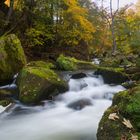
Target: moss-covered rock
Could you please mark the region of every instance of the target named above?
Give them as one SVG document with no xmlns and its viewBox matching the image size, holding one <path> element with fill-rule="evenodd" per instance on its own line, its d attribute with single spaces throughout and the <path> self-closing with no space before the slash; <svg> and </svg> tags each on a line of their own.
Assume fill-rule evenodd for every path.
<svg viewBox="0 0 140 140">
<path fill-rule="evenodd" d="M 19 92 L 19 100 L 24 103 L 27 104 L 36 104 L 40 102 L 41 100 L 50 99 L 51 99 L 58 94 L 62 92 L 65 92 L 68 88 L 67 83 L 60 78 L 54 71 L 48 68 L 47 67 L 47 62 L 45 65 L 45 62 L 34 62 L 36 64 L 33 66 L 27 66 L 23 68 L 18 77 L 17 83 Z M 39 65 L 43 63 L 44 64 L 43 67 L 39 67 L 41 66 Z M 41 63 L 39 64 L 37 63 Z"/>
<path fill-rule="evenodd" d="M 140 132 L 140 85 L 137 86 L 133 88 L 119 93 L 114 96 L 113 103 L 111 107 L 105 112 L 99 125 L 98 132 L 97 137 L 98 135 L 98 140 L 121 140 L 123 135 L 126 139 L 131 139 L 132 135 L 136 135 L 139 136 Z M 110 120 L 108 116 L 112 113 L 117 113 L 119 117 L 119 119 L 114 120 Z M 122 123 L 124 118 L 131 121 L 129 122 L 132 124 L 133 128 L 129 128 L 125 125 Z M 137 138 L 140 139 L 140 137 Z"/>
<path fill-rule="evenodd" d="M 74 58 L 68 57 L 66 57 L 62 55 L 60 55 L 57 60 L 57 65 L 58 69 L 67 71 L 80 70 L 84 69 L 85 70 L 91 70 L 95 71 L 95 74 L 100 75 L 102 75 L 105 82 L 105 83 L 112 84 L 112 83 L 115 84 L 119 84 L 127 81 L 128 79 L 129 81 L 129 75 L 126 74 L 124 68 L 120 68 L 106 67 L 99 66 L 92 63 L 91 62 L 81 61 Z"/>
<path fill-rule="evenodd" d="M 26 61 L 23 49 L 21 45 L 21 43 L 19 39 L 18 39 L 16 35 L 12 34 L 9 35 L 4 37 L 1 37 L 0 40 L 0 74 L 1 72 L 0 77 L 0 81 L 11 79 L 15 73 L 16 74 L 26 63 Z"/>
<path fill-rule="evenodd" d="M 27 66 L 40 67 L 49 69 L 47 68 L 51 69 L 54 69 L 55 67 L 55 65 L 51 63 L 47 62 L 47 63 L 43 61 L 31 61 L 31 62 L 27 64 Z"/>
<path fill-rule="evenodd" d="M 129 81 L 129 75 L 128 75 L 125 73 L 123 68 L 118 68 L 104 67 L 98 67 L 96 71 L 95 70 L 95 74 L 100 75 L 102 75 L 103 78 L 105 83 L 112 84 L 112 83 L 115 84 L 120 84 L 127 81 L 128 79 Z"/>
<path fill-rule="evenodd" d="M 70 71 L 82 69 L 94 69 L 97 67 L 95 65 L 90 62 L 82 61 L 76 59 L 71 57 L 67 57 L 63 55 L 60 55 L 57 59 L 57 65 L 58 69 L 68 71 Z"/>
</svg>

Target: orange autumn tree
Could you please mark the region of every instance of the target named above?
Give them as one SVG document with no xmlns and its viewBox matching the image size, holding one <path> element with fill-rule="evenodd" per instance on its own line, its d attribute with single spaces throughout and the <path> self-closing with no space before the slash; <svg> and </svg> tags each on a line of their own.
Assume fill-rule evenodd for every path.
<svg viewBox="0 0 140 140">
<path fill-rule="evenodd" d="M 63 2 L 65 6 L 63 7 L 67 7 L 63 10 L 63 24 L 58 27 L 59 29 L 60 35 L 63 36 L 63 41 L 67 44 L 72 46 L 77 45 L 80 40 L 83 40 L 88 43 L 93 37 L 92 34 L 93 33 L 95 32 L 95 29 L 92 24 L 87 18 L 87 13 L 88 13 L 87 9 L 80 7 L 80 6 L 77 0 L 64 0 Z"/>
</svg>

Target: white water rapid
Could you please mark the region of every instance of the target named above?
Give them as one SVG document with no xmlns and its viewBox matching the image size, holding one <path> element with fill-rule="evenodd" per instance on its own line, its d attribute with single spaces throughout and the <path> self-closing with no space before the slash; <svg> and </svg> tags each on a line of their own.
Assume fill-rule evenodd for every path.
<svg viewBox="0 0 140 140">
<path fill-rule="evenodd" d="M 0 116 L 0 140 L 96 140 L 96 135 L 98 124 L 105 110 L 110 106 L 112 102 L 111 100 L 114 94 L 125 89 L 121 86 L 114 86 L 108 85 L 104 83 L 101 77 L 88 76 L 84 78 L 78 79 L 70 79 L 69 84 L 70 90 L 67 92 L 59 96 L 54 103 L 50 103 L 46 102 L 44 106 L 31 107 L 21 106 L 22 110 L 20 115 L 15 115 L 16 113 L 12 115 L 12 109 L 7 113 L 2 113 Z M 91 103 L 83 108 L 79 109 L 80 108 L 74 109 L 70 108 L 74 102 L 82 99 L 86 100 L 85 99 Z"/>
</svg>

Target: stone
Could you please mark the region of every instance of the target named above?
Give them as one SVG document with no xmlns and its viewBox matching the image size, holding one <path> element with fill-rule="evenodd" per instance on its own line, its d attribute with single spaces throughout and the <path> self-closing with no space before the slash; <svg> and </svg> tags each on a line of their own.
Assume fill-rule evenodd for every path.
<svg viewBox="0 0 140 140">
<path fill-rule="evenodd" d="M 12 34 L 5 36 L 0 38 L 0 74 L 1 72 L 0 77 L 0 81 L 1 81 L 0 83 L 4 81 L 12 79 L 15 74 L 19 72 L 26 63 L 26 60 L 24 52 L 22 47 L 21 44 L 20 40 L 18 39 L 16 35 Z"/>
<path fill-rule="evenodd" d="M 89 99 L 85 99 L 87 98 L 83 99 L 80 99 L 69 104 L 68 103 L 68 107 L 73 109 L 76 110 L 80 110 L 86 107 L 87 106 L 91 106 L 92 104 L 91 100 Z"/>
<path fill-rule="evenodd" d="M 47 64 L 46 62 L 46 67 L 41 67 L 34 65 L 36 66 L 28 66 L 24 67 L 20 73 L 19 74 L 18 78 L 17 83 L 19 94 L 19 99 L 22 103 L 26 104 L 30 104 L 32 105 L 37 104 L 41 101 L 47 99 L 53 99 L 55 96 L 68 90 L 68 86 L 67 82 L 66 82 L 57 75 L 54 71 L 49 68 L 47 68 Z M 37 61 L 36 63 L 38 63 Z"/>
<path fill-rule="evenodd" d="M 87 75 L 86 74 L 81 72 L 82 73 L 78 73 L 72 74 L 71 78 L 74 79 L 78 79 L 87 77 Z"/>
</svg>

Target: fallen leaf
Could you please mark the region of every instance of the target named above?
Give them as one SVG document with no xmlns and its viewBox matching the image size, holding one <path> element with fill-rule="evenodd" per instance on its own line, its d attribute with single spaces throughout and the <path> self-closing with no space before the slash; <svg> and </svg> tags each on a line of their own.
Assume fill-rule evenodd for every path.
<svg viewBox="0 0 140 140">
<path fill-rule="evenodd" d="M 132 134 L 131 140 L 138 140 L 138 136 L 136 135 L 134 135 Z"/>
<path fill-rule="evenodd" d="M 110 114 L 108 118 L 111 120 L 112 120 L 116 121 L 114 120 L 119 119 L 119 115 L 118 117 L 117 113 L 113 113 L 111 114 Z"/>
<path fill-rule="evenodd" d="M 131 120 L 127 120 L 124 118 L 122 123 L 127 127 L 127 128 L 132 129 L 133 127 L 130 121 Z"/>
</svg>

